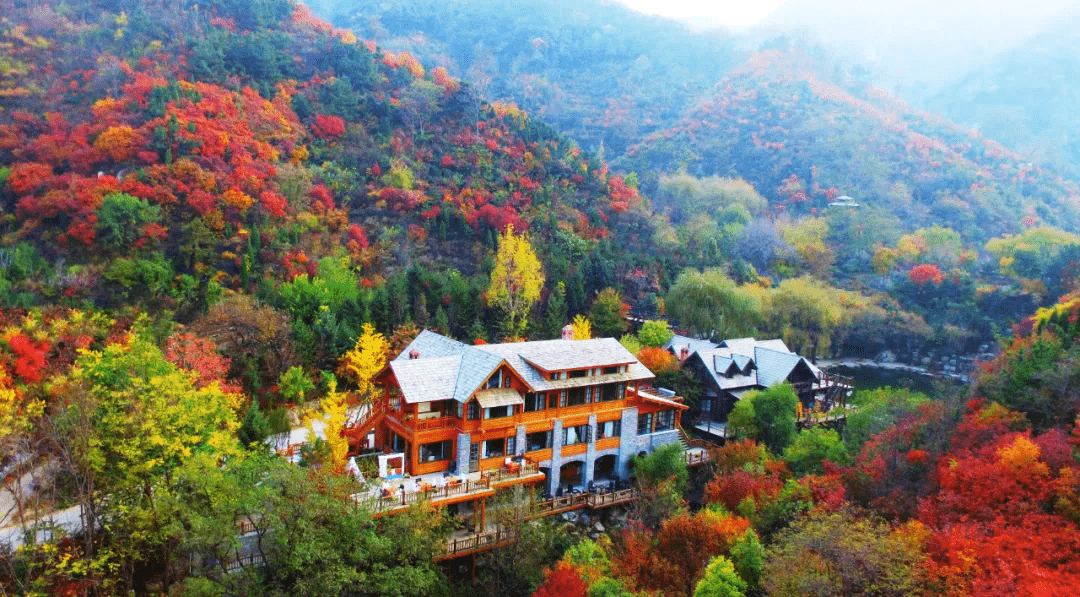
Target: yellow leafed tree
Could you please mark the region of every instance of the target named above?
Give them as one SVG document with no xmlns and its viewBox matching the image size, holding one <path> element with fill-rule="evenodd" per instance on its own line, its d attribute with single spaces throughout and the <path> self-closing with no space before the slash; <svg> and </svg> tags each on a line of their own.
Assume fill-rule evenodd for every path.
<svg viewBox="0 0 1080 597">
<path fill-rule="evenodd" d="M 353 350 L 346 353 L 341 359 L 341 370 L 355 381 L 357 385 L 357 393 L 362 402 L 370 399 L 373 388 L 371 380 L 386 364 L 389 348 L 389 344 L 385 336 L 380 333 L 376 332 L 372 324 L 365 323 Z"/>
<path fill-rule="evenodd" d="M 586 340 L 592 338 L 591 323 L 585 316 L 579 314 L 574 317 L 571 323 L 574 331 L 574 340 Z"/>
<path fill-rule="evenodd" d="M 499 236 L 498 248 L 495 259 L 495 268 L 492 272 L 489 287 L 486 294 L 488 305 L 501 309 L 506 315 L 506 327 L 504 331 L 507 337 L 519 337 L 523 335 L 527 322 L 527 313 L 539 299 L 545 279 L 541 263 L 533 249 L 527 234 L 515 235 L 512 226 L 507 226 L 506 232 Z"/>
<path fill-rule="evenodd" d="M 348 395 L 336 390 L 336 381 L 330 381 L 328 393 L 321 402 L 323 411 L 319 416 L 310 415 L 306 416 L 304 423 L 309 432 L 309 437 L 315 438 L 314 421 L 321 421 L 325 424 L 324 432 L 331 455 L 331 462 L 333 466 L 343 466 L 348 450 L 348 441 L 343 434 L 348 420 Z"/>
</svg>

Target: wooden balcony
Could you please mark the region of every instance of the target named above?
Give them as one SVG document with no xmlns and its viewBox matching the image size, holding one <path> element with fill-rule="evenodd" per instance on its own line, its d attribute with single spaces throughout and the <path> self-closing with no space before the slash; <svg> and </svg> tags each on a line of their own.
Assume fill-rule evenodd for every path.
<svg viewBox="0 0 1080 597">
<path fill-rule="evenodd" d="M 538 463 L 526 461 L 519 463 L 471 474 L 460 480 L 456 478 L 448 478 L 445 485 L 441 487 L 425 483 L 418 488 L 407 488 L 403 491 L 399 487 L 384 493 L 380 489 L 378 495 L 366 494 L 355 494 L 351 497 L 358 504 L 366 507 L 376 514 L 393 513 L 425 501 L 437 505 L 476 500 L 494 495 L 495 489 L 504 486 L 542 481 L 546 476 L 539 471 Z"/>
<path fill-rule="evenodd" d="M 637 498 L 637 489 L 626 489 L 607 493 L 580 493 L 558 497 L 535 504 L 520 518 L 524 520 L 555 515 L 572 510 L 585 508 L 598 509 L 627 503 Z M 436 561 L 474 554 L 500 547 L 517 540 L 518 535 L 515 529 L 499 527 L 494 529 L 448 540 L 445 555 L 436 557 Z"/>
</svg>

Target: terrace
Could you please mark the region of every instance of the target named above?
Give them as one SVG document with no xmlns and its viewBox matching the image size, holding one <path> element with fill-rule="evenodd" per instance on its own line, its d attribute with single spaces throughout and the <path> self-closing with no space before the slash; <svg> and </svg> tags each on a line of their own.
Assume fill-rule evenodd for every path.
<svg viewBox="0 0 1080 597">
<path fill-rule="evenodd" d="M 546 479 L 537 464 L 524 459 L 520 461 L 512 461 L 497 469 L 487 470 L 460 475 L 452 475 L 441 472 L 389 480 L 384 479 L 373 481 L 369 489 L 351 496 L 356 503 L 367 507 L 377 514 L 392 513 L 425 501 L 437 505 L 444 505 L 480 499 L 494 495 L 496 489 L 513 485 L 538 483 Z"/>
</svg>

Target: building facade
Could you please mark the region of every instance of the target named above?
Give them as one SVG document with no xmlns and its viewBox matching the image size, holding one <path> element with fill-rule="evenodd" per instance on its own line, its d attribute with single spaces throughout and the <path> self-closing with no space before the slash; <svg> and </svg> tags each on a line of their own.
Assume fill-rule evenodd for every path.
<svg viewBox="0 0 1080 597">
<path fill-rule="evenodd" d="M 684 405 L 677 399 L 646 387 L 655 376 L 615 339 L 572 340 L 572 333 L 556 340 L 470 346 L 429 331 L 423 331 L 373 379 L 379 394 L 369 413 L 348 432 L 355 442 L 372 434 L 375 448 L 403 455 L 403 472 L 414 476 L 442 472 L 460 474 L 506 468 L 524 460 L 537 465 L 544 474 L 545 491 L 555 494 L 560 487 L 582 487 L 628 477 L 631 457 L 680 440 L 679 425 Z"/>
<path fill-rule="evenodd" d="M 842 404 L 853 388 L 851 379 L 826 373 L 805 358 L 791 351 L 781 339 L 759 340 L 752 338 L 729 339 L 717 344 L 711 342 L 675 335 L 665 347 L 680 359 L 683 367 L 693 372 L 702 385 L 703 391 L 700 401 L 700 411 L 694 421 L 696 427 L 712 433 L 710 423 L 725 423 L 736 402 L 751 391 L 761 390 L 782 383 L 790 383 L 796 391 L 804 412 L 808 413 L 814 409 L 825 410 Z"/>
</svg>

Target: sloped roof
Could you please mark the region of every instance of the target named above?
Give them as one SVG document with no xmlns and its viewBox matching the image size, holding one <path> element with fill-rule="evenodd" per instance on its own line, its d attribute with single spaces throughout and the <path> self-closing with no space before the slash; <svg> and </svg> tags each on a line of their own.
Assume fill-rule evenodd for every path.
<svg viewBox="0 0 1080 597">
<path fill-rule="evenodd" d="M 718 388 L 737 394 L 746 388 L 762 388 L 786 381 L 796 367 L 805 365 L 816 377 L 820 377 L 820 370 L 804 358 L 790 351 L 781 339 L 775 339 L 760 341 L 753 338 L 727 339 L 715 348 L 699 349 L 693 353 L 707 368 Z"/>
<path fill-rule="evenodd" d="M 652 379 L 654 375 L 614 338 L 586 340 L 554 340 L 471 346 L 425 329 L 389 363 L 407 403 L 453 399 L 465 403 L 505 361 L 533 391 L 559 390 L 571 387 Z M 549 381 L 544 372 L 574 369 L 594 368 L 627 365 L 625 372 Z M 414 350 L 418 356 L 414 359 L 409 356 Z"/>
<path fill-rule="evenodd" d="M 787 353 L 793 353 L 785 344 L 782 339 L 776 338 L 757 342 L 755 348 L 760 347 Z"/>
<path fill-rule="evenodd" d="M 405 402 L 410 404 L 453 399 L 462 357 L 457 355 L 408 360 L 394 359 L 389 365 L 400 387 Z"/>
<path fill-rule="evenodd" d="M 501 357 L 424 329 L 390 364 L 394 371 L 406 402 L 414 402 L 449 399 L 464 403 L 496 370 L 503 361 Z M 410 395 L 406 393 L 406 384 L 411 388 L 429 388 L 437 380 L 447 388 L 438 393 L 445 397 L 448 388 L 452 390 L 449 397 L 425 399 L 419 394 Z M 403 381 L 397 370 L 403 362 L 416 364 L 403 370 L 408 374 L 408 381 Z M 412 360 L 409 356 L 414 350 L 418 352 L 418 358 Z M 456 362 L 445 357 L 457 357 Z"/>
<path fill-rule="evenodd" d="M 664 348 L 678 356 L 682 348 L 686 346 L 691 354 L 701 350 L 709 350 L 717 347 L 717 345 L 709 340 L 705 340 L 678 335 L 674 335 L 664 346 Z"/>
<path fill-rule="evenodd" d="M 749 373 L 750 367 L 756 367 L 752 358 L 747 355 L 735 354 L 731 356 L 735 363 L 743 373 Z"/>
<path fill-rule="evenodd" d="M 697 357 L 705 367 L 718 388 L 730 391 L 734 389 L 746 387 L 757 387 L 757 377 L 756 373 L 751 366 L 746 374 L 746 367 L 740 367 L 735 359 L 736 355 L 732 355 L 731 350 L 727 348 L 712 348 L 714 349 L 696 351 L 688 358 L 693 359 Z M 734 372 L 730 377 L 726 376 L 727 371 L 739 368 L 739 372 Z M 740 360 L 752 365 L 752 360 L 740 356 Z"/>
<path fill-rule="evenodd" d="M 477 401 L 481 407 L 486 408 L 523 404 L 523 398 L 519 392 L 511 388 L 493 388 L 489 389 L 484 389 L 476 392 Z"/>
<path fill-rule="evenodd" d="M 754 348 L 759 344 L 757 340 L 751 336 L 747 338 L 727 339 L 721 342 L 717 347 L 724 348 L 728 348 L 734 354 L 739 354 L 748 356 L 753 355 Z"/>
<path fill-rule="evenodd" d="M 758 368 L 757 373 L 758 383 L 764 387 L 768 387 L 778 383 L 783 383 L 800 364 L 804 364 L 816 377 L 820 373 L 806 359 L 794 353 L 784 352 L 758 346 L 755 350 L 755 361 Z"/>
<path fill-rule="evenodd" d="M 475 347 L 504 359 L 533 391 L 544 391 L 619 381 L 631 381 L 651 379 L 655 376 L 613 337 L 587 340 L 551 340 L 527 342 L 483 345 Z M 544 372 L 613 366 L 628 365 L 627 372 L 558 380 L 549 380 Z"/>
</svg>

